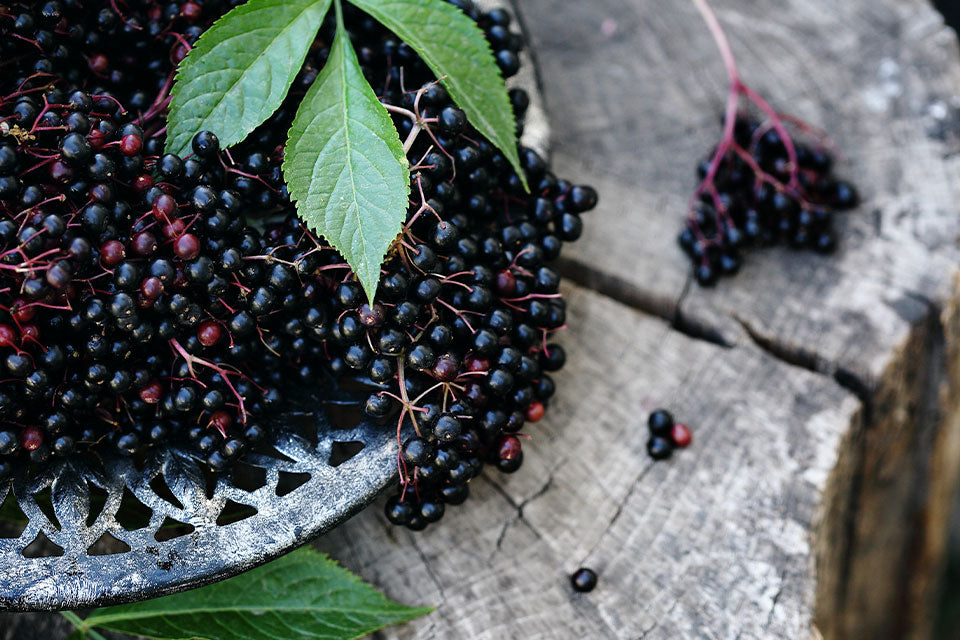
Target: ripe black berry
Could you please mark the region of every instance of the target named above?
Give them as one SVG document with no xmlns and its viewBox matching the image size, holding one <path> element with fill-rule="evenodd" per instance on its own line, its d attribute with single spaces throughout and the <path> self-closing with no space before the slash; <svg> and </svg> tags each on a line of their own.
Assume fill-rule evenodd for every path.
<svg viewBox="0 0 960 640">
<path fill-rule="evenodd" d="M 662 460 L 670 457 L 673 450 L 673 446 L 671 442 L 667 437 L 657 436 L 652 436 L 647 443 L 647 449 L 649 456 L 655 460 Z"/>
<path fill-rule="evenodd" d="M 219 140 L 216 135 L 209 131 L 201 131 L 194 136 L 191 143 L 194 153 L 201 158 L 211 158 L 219 153 L 220 147 Z"/>
<path fill-rule="evenodd" d="M 674 419 L 670 412 L 664 409 L 656 409 L 648 416 L 648 426 L 652 435 L 664 437 L 668 436 L 674 424 Z"/>
<path fill-rule="evenodd" d="M 575 591 L 580 592 L 590 592 L 596 587 L 598 579 L 596 572 L 589 568 L 580 568 L 572 574 L 570 578 L 571 584 Z"/>
</svg>

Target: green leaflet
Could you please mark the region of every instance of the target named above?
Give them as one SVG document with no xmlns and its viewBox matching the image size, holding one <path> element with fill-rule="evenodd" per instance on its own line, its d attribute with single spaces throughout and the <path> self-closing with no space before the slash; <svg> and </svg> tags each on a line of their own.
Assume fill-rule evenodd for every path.
<svg viewBox="0 0 960 640">
<path fill-rule="evenodd" d="M 200 130 L 210 130 L 218 136 L 223 147 L 229 147 L 241 141 L 279 108 L 302 65 L 332 0 L 250 0 L 225 15 L 203 34 L 180 66 L 173 90 L 168 119 L 167 151 L 184 156 L 190 153 L 191 138 Z"/>
<path fill-rule="evenodd" d="M 176 640 L 196 638 L 211 640 L 345 640 L 360 637 L 388 625 L 406 621 L 429 612 L 430 608 L 411 608 L 394 603 L 325 556 L 310 549 L 303 549 L 231 579 L 195 590 L 133 604 L 97 610 L 82 623 L 82 632 L 97 627 L 153 638 Z"/>
<path fill-rule="evenodd" d="M 364 77 L 345 29 L 340 23 L 328 61 L 303 100 L 290 130 L 283 168 L 291 198 L 296 201 L 299 215 L 311 229 L 322 235 L 341 253 L 357 275 L 370 301 L 374 299 L 384 256 L 400 232 L 406 216 L 410 188 L 408 164 L 398 134 L 387 111 L 379 101 Z"/>
<path fill-rule="evenodd" d="M 501 74 L 482 30 L 459 9 L 441 0 L 350 0 L 350 2 L 373 17 L 414 48 L 442 82 L 458 106 L 463 109 L 472 125 L 504 154 L 527 188 L 526 177 L 519 163 L 514 115 Z"/>
</svg>

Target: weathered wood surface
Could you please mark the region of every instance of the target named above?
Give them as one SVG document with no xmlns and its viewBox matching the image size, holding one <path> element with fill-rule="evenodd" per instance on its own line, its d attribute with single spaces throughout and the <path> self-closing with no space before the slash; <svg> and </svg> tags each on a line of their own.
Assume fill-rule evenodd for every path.
<svg viewBox="0 0 960 640">
<path fill-rule="evenodd" d="M 959 263 L 958 171 L 960 67 L 955 37 L 924 0 L 795 0 L 773 3 L 715 0 L 747 80 L 781 108 L 829 129 L 848 158 L 840 168 L 864 190 L 864 206 L 841 219 L 843 249 L 826 259 L 779 249 L 751 255 L 741 275 L 707 292 L 689 284 L 688 265 L 674 244 L 698 159 L 715 142 L 726 83 L 713 44 L 690 5 L 649 0 L 524 0 L 519 6 L 541 67 L 558 173 L 598 185 L 603 199 L 582 240 L 565 254 L 568 274 L 596 293 L 570 286 L 569 368 L 560 376 L 561 396 L 527 448 L 525 470 L 512 477 L 489 476 L 473 483 L 474 503 L 448 514 L 443 525 L 418 536 L 390 530 L 372 509 L 318 544 L 399 599 L 440 606 L 432 616 L 381 634 L 390 638 L 867 638 L 928 637 L 960 444 L 956 267 Z M 657 404 L 669 406 L 695 426 L 695 444 L 668 463 L 651 465 L 643 450 L 646 413 Z M 597 591 L 576 596 L 566 584 L 566 574 L 583 563 L 600 570 Z"/>
<path fill-rule="evenodd" d="M 400 601 L 439 606 L 431 616 L 377 635 L 394 639 L 503 638 L 928 638 L 947 517 L 960 460 L 960 321 L 955 273 L 959 260 L 960 65 L 956 40 L 924 0 L 787 0 L 714 0 L 748 81 L 781 108 L 829 129 L 848 156 L 841 169 L 864 189 L 865 205 L 842 219 L 843 246 L 837 257 L 823 258 L 778 249 L 751 255 L 741 275 L 707 292 L 689 284 L 688 265 L 674 244 L 698 159 L 715 142 L 726 83 L 713 44 L 691 5 L 650 0 L 522 0 L 520 8 L 541 67 L 557 172 L 597 186 L 603 199 L 581 242 L 565 251 L 567 271 L 581 286 L 569 285 L 568 367 L 558 377 L 560 392 L 545 421 L 531 428 L 524 469 L 512 477 L 492 473 L 472 483 L 473 498 L 425 533 L 412 534 L 389 527 L 375 506 L 316 544 Z M 644 452 L 646 413 L 662 404 L 693 425 L 694 444 L 668 462 L 653 464 Z M 580 564 L 597 568 L 601 583 L 591 594 L 573 594 L 566 576 Z M 29 638 L 24 617 L 0 617 L 0 637 Z"/>
</svg>

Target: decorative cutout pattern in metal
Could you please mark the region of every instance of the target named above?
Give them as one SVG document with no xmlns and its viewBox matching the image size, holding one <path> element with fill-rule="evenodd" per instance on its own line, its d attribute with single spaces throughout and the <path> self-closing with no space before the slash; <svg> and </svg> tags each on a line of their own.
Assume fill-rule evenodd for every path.
<svg viewBox="0 0 960 640">
<path fill-rule="evenodd" d="M 22 473 L 0 487 L 0 505 L 11 493 L 26 517 L 26 526 L 17 538 L 0 538 L 0 610 L 42 610 L 88 608 L 162 595 L 223 579 L 277 557 L 345 521 L 374 498 L 395 477 L 397 461 L 396 424 L 378 425 L 362 419 L 357 426 L 341 430 L 331 419 L 330 408 L 357 408 L 360 394 L 332 391 L 328 397 L 310 399 L 312 411 L 288 411 L 277 422 L 284 425 L 271 453 L 248 453 L 241 468 L 257 480 L 242 479 L 240 471 L 217 478 L 205 472 L 198 461 L 175 447 L 155 451 L 139 468 L 132 459 L 117 456 L 97 461 L 65 461 L 41 470 L 34 478 Z M 130 523 L 129 512 L 139 513 L 142 522 Z"/>
</svg>

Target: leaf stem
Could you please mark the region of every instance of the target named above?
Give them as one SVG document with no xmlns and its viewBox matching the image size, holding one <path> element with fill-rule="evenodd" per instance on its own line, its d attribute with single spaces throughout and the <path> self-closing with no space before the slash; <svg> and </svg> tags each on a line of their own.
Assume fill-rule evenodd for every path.
<svg viewBox="0 0 960 640">
<path fill-rule="evenodd" d="M 106 638 L 95 630 L 89 628 L 86 622 L 75 613 L 71 611 L 60 611 L 60 615 L 69 621 L 80 633 L 83 638 L 88 636 L 94 640 L 106 640 Z"/>
<path fill-rule="evenodd" d="M 76 614 L 71 611 L 60 611 L 60 615 L 69 621 L 76 629 L 80 631 L 84 634 L 86 633 L 86 623 Z"/>
<path fill-rule="evenodd" d="M 403 149 L 405 154 L 409 152 L 416 140 L 420 132 L 423 130 L 419 122 L 414 122 L 411 130 L 407 138 L 403 144 Z"/>
</svg>

